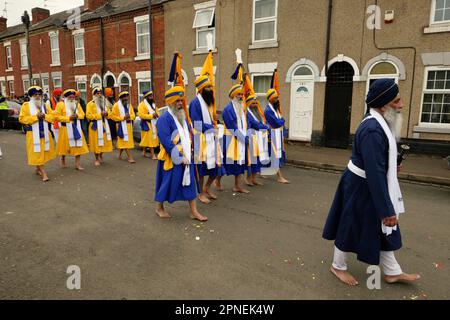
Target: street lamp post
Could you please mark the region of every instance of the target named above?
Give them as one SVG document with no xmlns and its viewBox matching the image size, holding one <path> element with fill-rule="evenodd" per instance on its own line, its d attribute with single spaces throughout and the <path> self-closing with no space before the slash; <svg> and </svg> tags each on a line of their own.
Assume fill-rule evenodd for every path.
<svg viewBox="0 0 450 320">
<path fill-rule="evenodd" d="M 23 23 L 25 27 L 26 41 L 27 61 L 28 65 L 28 70 L 29 80 L 30 86 L 33 85 L 32 80 L 32 69 L 30 55 L 30 47 L 29 42 L 30 44 L 29 37 L 29 30 L 31 23 L 30 16 L 29 16 L 27 11 L 24 11 L 24 13 L 22 17 L 22 23 Z"/>
</svg>

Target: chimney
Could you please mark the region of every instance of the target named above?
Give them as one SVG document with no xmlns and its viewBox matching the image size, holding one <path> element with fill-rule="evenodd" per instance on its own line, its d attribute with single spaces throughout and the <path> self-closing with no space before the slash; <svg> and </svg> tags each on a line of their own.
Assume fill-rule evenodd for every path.
<svg viewBox="0 0 450 320">
<path fill-rule="evenodd" d="M 111 0 L 84 0 L 84 9 L 88 11 L 95 11 L 95 10 L 109 2 Z"/>
<path fill-rule="evenodd" d="M 2 32 L 6 30 L 7 28 L 7 18 L 3 17 L 0 17 L 0 32 Z"/>
<path fill-rule="evenodd" d="M 36 7 L 31 10 L 32 16 L 32 24 L 35 24 L 49 18 L 50 14 L 50 12 L 49 10 L 37 7 Z"/>
</svg>

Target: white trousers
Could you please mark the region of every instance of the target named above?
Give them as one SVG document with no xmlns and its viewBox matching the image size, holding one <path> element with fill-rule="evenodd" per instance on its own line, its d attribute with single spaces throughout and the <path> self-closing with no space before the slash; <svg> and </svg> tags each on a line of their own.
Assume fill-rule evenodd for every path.
<svg viewBox="0 0 450 320">
<path fill-rule="evenodd" d="M 380 264 L 382 268 L 385 275 L 392 276 L 399 275 L 403 273 L 401 268 L 396 259 L 393 251 L 380 251 Z M 340 270 L 347 270 L 347 262 L 346 264 L 347 253 L 342 251 L 335 246 L 334 251 L 334 256 L 332 265 L 335 269 Z"/>
</svg>

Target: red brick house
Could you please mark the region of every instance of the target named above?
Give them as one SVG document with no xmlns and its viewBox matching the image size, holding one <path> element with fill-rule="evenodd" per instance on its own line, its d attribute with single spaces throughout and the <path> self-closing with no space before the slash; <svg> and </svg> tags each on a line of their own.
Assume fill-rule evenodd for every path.
<svg viewBox="0 0 450 320">
<path fill-rule="evenodd" d="M 30 58 L 32 70 L 32 84 L 40 84 L 48 93 L 57 88 L 65 89 L 72 88 L 78 89 L 87 102 L 91 99 L 91 88 L 95 86 L 112 87 L 117 94 L 121 89 L 129 89 L 132 103 L 136 107 L 143 91 L 150 88 L 150 43 L 148 17 L 148 0 L 85 0 L 84 6 L 50 15 L 48 10 L 40 8 L 31 9 L 32 23 L 30 30 Z M 22 24 L 7 28 L 5 18 L 0 17 L 0 90 L 4 96 L 22 96 L 30 83 L 26 49 L 25 28 Z M 169 0 L 152 0 L 152 18 L 154 57 L 154 77 L 157 103 L 162 104 L 165 86 L 164 57 L 164 15 L 162 3 Z"/>
</svg>

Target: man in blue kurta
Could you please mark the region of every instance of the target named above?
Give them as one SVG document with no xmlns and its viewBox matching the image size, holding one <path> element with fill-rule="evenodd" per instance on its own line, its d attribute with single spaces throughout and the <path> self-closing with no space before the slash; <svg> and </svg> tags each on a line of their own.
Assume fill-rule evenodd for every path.
<svg viewBox="0 0 450 320">
<path fill-rule="evenodd" d="M 214 101 L 214 96 L 213 87 L 208 76 L 204 75 L 198 77 L 195 82 L 198 93 L 196 97 L 191 102 L 189 106 L 189 113 L 195 132 L 196 154 L 198 157 L 197 166 L 199 174 L 200 193 L 198 197 L 201 202 L 207 204 L 213 200 L 217 200 L 217 196 L 210 190 L 211 185 L 216 178 L 219 164 L 217 160 L 217 156 L 220 151 L 216 142 L 214 122 L 218 120 L 217 114 L 216 116 L 213 111 Z M 208 179 L 204 186 L 204 177 L 208 175 Z"/>
<path fill-rule="evenodd" d="M 224 157 L 225 168 L 226 174 L 235 176 L 235 181 L 233 191 L 240 193 L 249 193 L 249 191 L 241 187 L 241 177 L 244 173 L 246 168 L 246 157 L 248 141 L 247 130 L 247 122 L 243 99 L 243 85 L 237 84 L 230 89 L 229 94 L 230 102 L 224 109 L 222 114 L 225 126 L 224 147 L 225 152 Z"/>
<path fill-rule="evenodd" d="M 269 127 L 264 123 L 264 119 L 260 111 L 259 103 L 255 95 L 249 95 L 246 100 L 247 111 L 248 131 L 250 139 L 249 140 L 249 162 L 247 165 L 247 170 L 248 174 L 246 180 L 247 185 L 253 186 L 264 185 L 257 180 L 257 175 L 261 173 L 261 169 L 262 163 L 269 161 L 268 150 L 268 133 Z"/>
<path fill-rule="evenodd" d="M 356 132 L 351 159 L 341 179 L 323 231 L 323 237 L 328 240 L 335 240 L 334 259 L 330 270 L 338 279 L 349 285 L 357 285 L 358 281 L 347 271 L 346 252 L 356 253 L 358 260 L 373 265 L 381 265 L 385 274 L 385 281 L 389 283 L 414 281 L 421 276 L 414 274 L 407 274 L 403 272 L 394 255 L 394 251 L 400 249 L 402 245 L 400 229 L 398 225 L 398 215 L 404 212 L 403 200 L 397 176 L 398 167 L 396 138 L 399 139 L 401 127 L 401 111 L 403 104 L 397 84 L 393 80 L 387 79 L 379 79 L 372 84 L 369 90 L 366 101 L 368 108 L 368 112 Z"/>
<path fill-rule="evenodd" d="M 156 175 L 155 200 L 157 203 L 156 212 L 159 217 L 164 218 L 171 218 L 170 214 L 164 209 L 164 202 L 172 203 L 176 201 L 188 201 L 190 208 L 190 218 L 205 222 L 208 218 L 200 214 L 197 209 L 196 200 L 197 195 L 195 171 L 195 166 L 193 163 L 192 151 L 191 128 L 187 120 L 187 115 L 183 105 L 184 88 L 176 86 L 166 92 L 165 97 L 166 103 L 169 107 L 168 111 L 163 113 L 156 124 L 158 136 L 160 143 L 160 152 L 158 155 L 158 161 Z"/>
<path fill-rule="evenodd" d="M 284 142 L 285 132 L 284 128 L 285 124 L 285 120 L 282 115 L 280 111 L 280 105 L 278 93 L 275 89 L 269 89 L 266 94 L 266 96 L 268 103 L 264 111 L 265 118 L 271 129 L 271 146 L 269 151 L 271 156 L 271 166 L 275 166 L 279 168 L 277 172 L 278 179 L 276 180 L 280 183 L 286 184 L 291 183 L 282 175 L 281 168 L 285 162 L 285 157 Z"/>
</svg>

